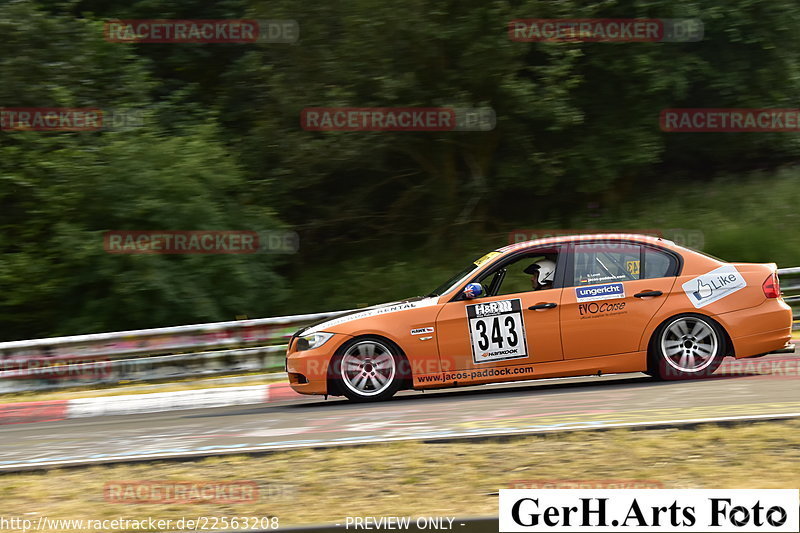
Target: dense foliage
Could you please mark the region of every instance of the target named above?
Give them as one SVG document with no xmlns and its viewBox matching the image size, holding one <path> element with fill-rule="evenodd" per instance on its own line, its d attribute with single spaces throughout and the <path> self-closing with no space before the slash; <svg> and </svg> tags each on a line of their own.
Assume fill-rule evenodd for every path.
<svg viewBox="0 0 800 533">
<path fill-rule="evenodd" d="M 87 107 L 145 109 L 145 125 L 130 130 L 76 133 L 0 131 L 0 340 L 304 312 L 372 303 L 428 290 L 472 255 L 505 242 L 507 232 L 519 227 L 688 228 L 703 232 L 705 250 L 736 259 L 800 263 L 796 242 L 797 173 L 787 169 L 774 178 L 770 173 L 792 164 L 800 152 L 796 133 L 665 134 L 658 126 L 663 108 L 794 107 L 800 84 L 800 6 L 789 0 L 731 0 L 717 2 L 658 0 L 582 1 L 572 0 L 409 0 L 401 5 L 377 0 L 311 2 L 296 0 L 133 0 L 129 2 L 13 0 L 0 6 L 0 107 Z M 111 229 L 271 229 L 289 228 L 301 234 L 298 255 L 109 255 L 102 248 L 102 232 Z M 490 132 L 388 133 L 308 132 L 299 127 L 301 110 L 311 107 L 492 107 L 498 123 Z M 103 20 L 134 19 L 295 19 L 301 27 L 298 44 L 120 44 L 103 39 Z M 684 43 L 520 43 L 508 39 L 508 20 L 532 18 L 700 18 L 706 27 L 703 41 Z"/>
</svg>

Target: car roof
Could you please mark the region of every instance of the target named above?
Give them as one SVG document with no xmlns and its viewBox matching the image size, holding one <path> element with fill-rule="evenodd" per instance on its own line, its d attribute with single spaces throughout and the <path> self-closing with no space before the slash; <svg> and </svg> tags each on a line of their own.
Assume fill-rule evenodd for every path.
<svg viewBox="0 0 800 533">
<path fill-rule="evenodd" d="M 676 247 L 675 242 L 659 237 L 641 234 L 627 233 L 598 233 L 596 234 L 586 234 L 564 235 L 544 238 L 516 243 L 497 249 L 496 251 L 502 253 L 551 244 L 560 244 L 576 242 L 604 240 L 605 241 L 631 241 L 661 245 L 670 248 Z"/>
</svg>

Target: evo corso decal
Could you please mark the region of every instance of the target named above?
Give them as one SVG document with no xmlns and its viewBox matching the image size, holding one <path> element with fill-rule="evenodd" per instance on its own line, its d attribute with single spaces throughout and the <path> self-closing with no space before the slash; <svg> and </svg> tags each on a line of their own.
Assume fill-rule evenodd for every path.
<svg viewBox="0 0 800 533">
<path fill-rule="evenodd" d="M 624 313 L 626 302 L 609 303 L 601 303 L 592 302 L 579 304 L 578 305 L 579 312 L 581 316 L 599 315 L 607 316 L 610 314 L 619 314 L 620 311 Z"/>
</svg>

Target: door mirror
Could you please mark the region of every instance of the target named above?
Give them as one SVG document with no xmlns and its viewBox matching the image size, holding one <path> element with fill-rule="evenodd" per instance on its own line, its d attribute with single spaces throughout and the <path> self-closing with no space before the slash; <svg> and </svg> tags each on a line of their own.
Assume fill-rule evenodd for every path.
<svg viewBox="0 0 800 533">
<path fill-rule="evenodd" d="M 465 299 L 473 299 L 478 298 L 484 295 L 484 290 L 483 286 L 479 283 L 468 283 L 464 288 L 462 294 Z"/>
</svg>

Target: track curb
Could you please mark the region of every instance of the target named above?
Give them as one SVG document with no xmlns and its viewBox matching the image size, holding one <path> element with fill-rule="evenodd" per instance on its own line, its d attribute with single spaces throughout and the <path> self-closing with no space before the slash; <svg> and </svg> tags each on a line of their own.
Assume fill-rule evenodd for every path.
<svg viewBox="0 0 800 533">
<path fill-rule="evenodd" d="M 137 414 L 205 408 L 215 408 L 239 405 L 254 405 L 293 399 L 299 397 L 285 381 L 258 385 L 233 387 L 220 387 L 179 391 L 116 395 L 73 399 L 0 404 L 0 425 L 62 421 L 68 419 Z"/>
</svg>

